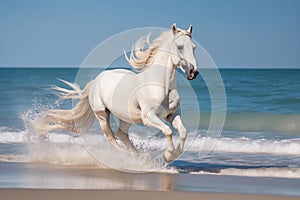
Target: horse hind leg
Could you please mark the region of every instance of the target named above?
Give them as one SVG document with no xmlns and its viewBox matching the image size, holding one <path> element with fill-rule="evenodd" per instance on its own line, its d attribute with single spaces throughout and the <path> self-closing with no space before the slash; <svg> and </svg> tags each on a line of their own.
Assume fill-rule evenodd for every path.
<svg viewBox="0 0 300 200">
<path fill-rule="evenodd" d="M 120 150 L 121 149 L 120 145 L 116 142 L 116 139 L 110 126 L 110 111 L 106 109 L 105 111 L 100 111 L 96 112 L 96 115 L 99 121 L 100 127 L 102 129 L 104 136 L 108 142 L 109 141 L 112 145 L 113 147 Z"/>
<path fill-rule="evenodd" d="M 129 152 L 137 153 L 138 152 L 137 150 L 130 140 L 128 135 L 128 131 L 131 125 L 131 124 L 124 121 L 120 119 L 120 122 L 119 127 L 117 133 L 118 138 L 122 141 L 126 148 Z"/>
</svg>

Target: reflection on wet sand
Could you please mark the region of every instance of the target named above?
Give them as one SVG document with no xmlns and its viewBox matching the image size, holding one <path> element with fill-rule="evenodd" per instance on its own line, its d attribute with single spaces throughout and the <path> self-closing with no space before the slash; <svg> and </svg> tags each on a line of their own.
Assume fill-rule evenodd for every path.
<svg viewBox="0 0 300 200">
<path fill-rule="evenodd" d="M 300 195 L 299 191 L 300 179 L 293 179 L 275 178 L 255 177 L 227 176 L 221 175 L 200 175 L 184 173 L 177 173 L 173 174 L 167 173 L 132 173 L 115 171 L 106 169 L 78 167 L 47 165 L 33 163 L 29 164 L 22 163 L 0 162 L 0 188 L 14 188 L 65 189 L 86 189 L 109 190 L 133 190 L 156 191 L 184 191 L 205 192 L 248 193 L 253 194 L 265 187 L 262 194 Z"/>
<path fill-rule="evenodd" d="M 161 174 L 159 178 L 160 178 L 160 182 L 159 189 L 162 190 L 171 191 L 169 190 L 174 190 L 174 188 L 173 179 L 174 179 L 172 174 Z"/>
</svg>

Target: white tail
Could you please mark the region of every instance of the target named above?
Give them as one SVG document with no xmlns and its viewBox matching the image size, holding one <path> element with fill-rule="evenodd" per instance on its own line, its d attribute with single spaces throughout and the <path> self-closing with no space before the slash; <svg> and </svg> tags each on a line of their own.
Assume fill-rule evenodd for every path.
<svg viewBox="0 0 300 200">
<path fill-rule="evenodd" d="M 93 122 L 95 117 L 93 112 L 90 106 L 88 97 L 89 91 L 93 81 L 91 81 L 87 84 L 83 90 L 80 90 L 80 87 L 76 84 L 71 83 L 64 80 L 60 80 L 74 89 L 70 90 L 56 86 L 53 86 L 49 89 L 53 91 L 61 98 L 64 99 L 79 99 L 79 101 L 73 109 L 67 110 L 58 109 L 48 110 L 42 113 L 32 124 L 34 128 L 36 133 L 41 134 L 45 134 L 53 130 L 57 130 L 57 129 L 69 131 L 77 133 L 82 132 L 89 129 Z"/>
</svg>

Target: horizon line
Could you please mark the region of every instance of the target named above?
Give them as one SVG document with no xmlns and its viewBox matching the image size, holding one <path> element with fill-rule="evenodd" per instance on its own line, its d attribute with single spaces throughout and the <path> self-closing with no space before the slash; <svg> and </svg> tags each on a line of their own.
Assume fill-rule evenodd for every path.
<svg viewBox="0 0 300 200">
<path fill-rule="evenodd" d="M 218 69 L 300 69 L 300 66 L 217 66 Z M 79 69 L 80 67 L 81 66 L 73 65 L 34 65 L 32 66 L 26 65 L 22 66 L 0 66 L 0 68 L 23 68 L 46 68 L 44 69 L 51 68 L 62 68 Z M 87 68 L 101 68 L 105 66 L 101 66 L 95 67 L 97 66 L 92 66 L 90 67 L 84 67 Z M 210 67 L 198 67 L 201 69 L 213 69 Z M 125 65 L 121 68 L 131 68 L 131 66 L 129 65 Z M 120 68 L 120 66 L 109 66 L 112 68 Z"/>
</svg>

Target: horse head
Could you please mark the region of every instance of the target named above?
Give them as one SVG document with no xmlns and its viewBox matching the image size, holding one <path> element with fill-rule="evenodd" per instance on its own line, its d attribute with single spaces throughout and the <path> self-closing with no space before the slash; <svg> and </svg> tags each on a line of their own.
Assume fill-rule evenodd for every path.
<svg viewBox="0 0 300 200">
<path fill-rule="evenodd" d="M 192 40 L 191 33 L 192 35 L 192 26 L 191 24 L 187 30 L 183 30 L 176 27 L 176 24 L 173 24 L 171 30 L 173 34 L 174 38 L 173 39 L 173 45 L 171 49 L 173 66 L 174 65 L 176 67 L 180 67 L 182 71 L 186 74 L 186 78 L 189 80 L 192 80 L 196 78 L 196 77 L 199 73 L 197 66 L 196 60 L 194 55 L 194 51 L 196 47 Z"/>
</svg>

